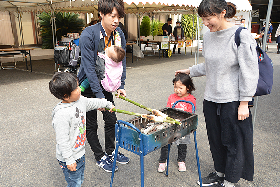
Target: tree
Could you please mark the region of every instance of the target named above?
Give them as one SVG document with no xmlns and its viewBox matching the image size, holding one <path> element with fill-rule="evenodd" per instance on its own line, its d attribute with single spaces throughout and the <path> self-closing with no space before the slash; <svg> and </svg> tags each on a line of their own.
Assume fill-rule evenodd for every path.
<svg viewBox="0 0 280 187">
<path fill-rule="evenodd" d="M 58 41 L 61 40 L 62 36 L 66 35 L 68 33 L 79 32 L 79 33 L 83 30 L 84 24 L 85 26 L 83 19 L 79 19 L 79 14 L 71 13 L 54 12 L 56 27 L 56 33 L 55 38 L 56 36 Z M 38 21 L 40 26 L 40 30 L 41 34 L 40 35 L 42 38 L 42 48 L 50 49 L 53 48 L 53 37 L 51 21 L 51 15 L 50 11 L 49 13 L 44 12 L 39 15 L 38 16 L 39 20 Z"/>
<path fill-rule="evenodd" d="M 153 20 L 151 23 L 151 30 L 152 36 L 156 36 L 164 34 L 163 33 L 162 26 L 165 24 L 157 20 Z"/>
<path fill-rule="evenodd" d="M 182 19 L 181 24 L 183 28 L 185 37 L 188 39 L 192 39 L 195 38 L 196 34 L 197 20 L 197 16 L 193 14 L 184 14 L 183 16 L 182 14 Z M 198 19 L 200 19 L 199 23 L 199 27 L 198 29 L 202 30 L 202 22 L 201 18 Z"/>
<path fill-rule="evenodd" d="M 150 29 L 151 31 L 150 24 L 150 18 L 148 16 L 144 16 L 141 23 L 140 28 L 140 36 L 144 36 L 146 37 L 150 35 Z"/>
</svg>

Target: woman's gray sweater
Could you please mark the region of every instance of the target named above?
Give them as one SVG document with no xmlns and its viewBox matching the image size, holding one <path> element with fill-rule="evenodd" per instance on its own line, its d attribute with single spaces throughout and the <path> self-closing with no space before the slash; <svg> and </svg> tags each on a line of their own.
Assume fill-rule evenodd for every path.
<svg viewBox="0 0 280 187">
<path fill-rule="evenodd" d="M 206 76 L 207 78 L 205 91 L 204 95 L 204 99 L 210 101 L 218 103 L 225 103 L 235 101 L 251 101 L 256 91 L 259 76 L 258 63 L 258 59 L 256 51 L 256 42 L 248 30 L 243 29 L 240 34 L 240 46 L 237 48 L 235 41 L 235 32 L 238 27 L 233 25 L 233 27 L 223 30 L 215 32 L 206 32 L 204 36 L 203 45 L 203 55 L 205 58 L 205 62 L 194 66 L 190 67 L 190 77 Z"/>
</svg>

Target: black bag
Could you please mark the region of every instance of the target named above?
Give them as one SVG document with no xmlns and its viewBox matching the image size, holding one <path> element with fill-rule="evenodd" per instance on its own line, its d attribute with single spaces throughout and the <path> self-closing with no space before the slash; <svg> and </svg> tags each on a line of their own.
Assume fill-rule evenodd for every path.
<svg viewBox="0 0 280 187">
<path fill-rule="evenodd" d="M 271 92 L 272 87 L 273 83 L 273 66 L 272 61 L 268 56 L 257 44 L 256 51 L 257 51 L 259 68 L 259 78 L 255 95 L 253 96 L 260 96 L 270 94 Z M 238 48 L 240 44 L 240 33 L 242 29 L 247 29 L 244 27 L 240 27 L 236 30 L 235 37 L 235 42 L 237 46 Z M 252 105 L 252 101 L 251 104 L 249 101 L 249 105 Z"/>
</svg>

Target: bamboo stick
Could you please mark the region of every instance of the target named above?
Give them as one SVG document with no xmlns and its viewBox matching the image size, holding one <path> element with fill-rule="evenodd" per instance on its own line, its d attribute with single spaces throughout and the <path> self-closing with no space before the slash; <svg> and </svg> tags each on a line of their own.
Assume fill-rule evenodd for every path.
<svg viewBox="0 0 280 187">
<path fill-rule="evenodd" d="M 119 99 L 120 98 L 133 104 L 141 108 L 148 110 L 149 112 L 153 112 L 153 109 L 147 107 L 143 105 L 129 99 L 123 96 L 119 95 Z M 170 121 L 174 121 L 174 123 L 178 124 L 176 125 L 180 125 L 182 124 L 178 121 L 172 118 L 167 116 L 166 119 Z M 115 94 L 116 97 L 118 94 Z"/>
</svg>

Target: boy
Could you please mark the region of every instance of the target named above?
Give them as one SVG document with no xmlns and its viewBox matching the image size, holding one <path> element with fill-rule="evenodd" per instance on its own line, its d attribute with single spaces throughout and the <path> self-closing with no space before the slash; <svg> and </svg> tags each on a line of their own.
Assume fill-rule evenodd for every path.
<svg viewBox="0 0 280 187">
<path fill-rule="evenodd" d="M 65 176 L 68 186 L 80 186 L 83 182 L 84 177 L 85 159 L 85 151 L 86 129 L 86 112 L 90 110 L 101 108 L 111 108 L 110 112 L 114 106 L 111 102 L 104 99 L 88 98 L 81 96 L 81 91 L 78 85 L 78 81 L 77 77 L 73 74 L 64 72 L 59 72 L 54 75 L 52 79 L 49 83 L 49 89 L 52 94 L 57 98 L 63 100 L 54 107 L 52 115 L 52 124 L 55 130 L 57 143 L 56 146 L 56 156 Z"/>
<path fill-rule="evenodd" d="M 99 72 L 96 70 L 100 69 L 97 59 L 98 52 L 103 52 L 108 47 L 112 45 L 121 46 L 124 50 L 126 47 L 126 42 L 124 34 L 118 26 L 120 18 L 124 17 L 124 5 L 123 0 L 98 0 L 98 11 L 102 21 L 90 27 L 85 28 L 80 36 L 81 64 L 78 76 L 80 84 L 87 78 L 90 86 L 90 87 L 83 92 L 82 95 L 89 98 L 105 98 L 114 104 L 112 93 L 105 90 L 98 79 Z M 111 113 L 107 111 L 102 112 L 105 123 L 104 129 L 105 133 L 105 152 L 100 143 L 97 132 L 98 127 L 97 120 L 97 110 L 92 110 L 87 113 L 87 125 L 86 134 L 88 142 L 95 156 L 96 164 L 107 172 L 112 172 L 113 164 L 112 159 L 114 155 L 115 145 L 115 126 L 117 119 L 115 113 Z M 118 95 L 127 96 L 124 87 L 126 76 L 126 57 L 122 61 L 123 70 L 121 78 L 121 85 L 117 90 Z M 129 158 L 120 153 L 116 153 L 118 163 L 125 164 L 129 162 Z"/>
<path fill-rule="evenodd" d="M 102 68 L 99 70 L 100 74 L 98 76 L 104 89 L 109 92 L 113 92 L 117 90 L 121 85 L 121 78 L 123 70 L 122 61 L 125 55 L 125 51 L 121 47 L 114 45 L 113 45 L 105 49 L 105 55 L 104 52 L 98 53 L 97 61 L 96 63 L 102 64 Z M 85 89 L 89 88 L 89 84 L 88 79 L 86 79 L 81 83 L 80 88 L 83 93 Z"/>
</svg>

